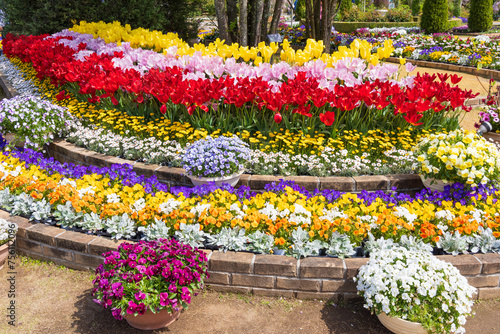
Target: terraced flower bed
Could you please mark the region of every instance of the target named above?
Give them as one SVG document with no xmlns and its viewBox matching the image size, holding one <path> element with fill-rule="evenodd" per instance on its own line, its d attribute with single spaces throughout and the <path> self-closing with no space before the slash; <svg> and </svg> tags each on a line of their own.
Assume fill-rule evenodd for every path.
<svg viewBox="0 0 500 334">
<path fill-rule="evenodd" d="M 108 41 L 115 41 L 118 36 L 125 36 L 126 44 L 120 46 L 95 39 L 88 35 L 69 31 L 56 34 L 50 38 L 38 37 L 5 39 L 5 54 L 30 78 L 55 102 L 69 107 L 70 111 L 82 121 L 75 122 L 68 140 L 102 153 L 145 162 L 178 167 L 184 146 L 208 134 L 212 136 L 236 134 L 253 148 L 249 170 L 253 174 L 275 175 L 350 176 L 369 174 L 408 173 L 413 169 L 415 160 L 410 151 L 422 134 L 444 128 L 450 130 L 458 127 L 457 112 L 473 95 L 434 77 L 396 78 L 397 65 L 369 65 L 390 52 L 390 43 L 373 55 L 369 51 L 371 47 L 367 42 L 354 43 L 350 49 L 345 48 L 332 56 L 321 54 L 321 48 L 312 43 L 302 51 L 287 51 L 286 44 L 281 55 L 283 61 L 277 64 L 259 63 L 258 57 L 246 59 L 241 48 L 231 49 L 218 45 L 188 49 L 175 38 L 151 33 L 149 42 L 138 42 L 136 36 L 144 31 L 124 33 L 121 26 L 104 27 L 93 24 L 82 24 L 72 29 L 82 32 L 89 32 Z M 140 45 L 164 51 L 164 56 L 149 50 L 131 48 Z M 264 55 L 274 50 L 262 45 L 259 55 Z M 121 85 L 110 84 L 109 77 Z"/>
<path fill-rule="evenodd" d="M 283 61 L 274 65 L 260 63 L 257 57 L 250 63 L 229 57 L 242 50 L 213 45 L 199 51 L 223 56 L 204 56 L 196 53 L 201 46 L 188 49 L 175 37 L 140 31 L 124 32 L 120 25 L 83 24 L 51 36 L 7 37 L 4 43 L 4 53 L 18 69 L 9 68 L 9 73 L 21 71 L 43 95 L 64 106 L 75 116 L 66 135 L 69 139 L 102 153 L 176 166 L 184 146 L 208 134 L 212 136 L 236 134 L 253 146 L 254 152 L 250 170 L 255 173 L 288 175 L 305 174 L 313 176 L 379 174 L 390 172 L 412 172 L 417 158 L 409 151 L 422 136 L 430 132 L 455 129 L 458 125 L 458 114 L 472 94 L 447 83 L 447 77 L 425 76 L 398 78 L 394 65 L 372 65 L 392 50 L 389 42 L 372 56 L 368 42 L 359 41 L 331 56 L 322 54 L 311 44 L 302 52 L 311 60 L 305 64 L 284 47 Z M 286 181 L 268 185 L 261 194 L 252 193 L 247 187 L 216 189 L 212 187 L 176 188 L 160 184 L 155 177 L 138 176 L 130 166 L 90 167 L 60 165 L 31 151 L 4 155 L 4 205 L 15 214 L 21 214 L 48 223 L 106 234 L 114 238 L 152 238 L 160 236 L 174 236 L 193 245 L 268 253 L 277 248 L 297 257 L 324 254 L 349 257 L 372 236 L 372 244 L 390 237 L 396 242 L 425 242 L 449 252 L 465 252 L 487 238 L 489 251 L 497 248 L 498 226 L 494 216 L 495 188 L 467 188 L 457 185 L 442 194 L 420 192 L 413 198 L 405 194 L 381 193 L 343 194 L 331 189 L 308 191 Z M 478 196 L 488 197 L 487 206 L 478 208 Z M 268 46 L 261 46 L 258 53 L 270 61 L 266 54 Z M 476 209 L 489 215 L 470 221 L 468 217 L 479 217 Z M 466 211 L 455 211 L 456 203 L 466 207 Z M 141 34 L 151 37 L 145 42 L 136 38 Z M 139 45 L 164 53 L 132 47 Z M 441 238 L 452 245 L 439 244 Z M 453 76 L 453 84 L 461 79 Z"/>
<path fill-rule="evenodd" d="M 496 239 L 500 236 L 496 190 L 482 187 L 469 190 L 457 184 L 444 193 L 431 193 L 425 190 L 412 197 L 405 194 L 387 194 L 383 192 L 352 194 L 329 190 L 309 192 L 289 182 L 270 184 L 262 194 L 253 193 L 246 186 L 236 189 L 229 187 L 200 186 L 192 188 L 174 187 L 169 190 L 154 177 L 137 176 L 128 165 L 113 165 L 109 168 L 88 167 L 60 164 L 33 151 L 6 153 L 2 154 L 2 188 L 0 205 L 15 215 L 22 215 L 41 222 L 105 234 L 114 238 L 151 238 L 175 236 L 180 240 L 194 245 L 241 251 L 246 250 L 269 253 L 276 247 L 298 257 L 323 253 L 339 256 L 355 255 L 354 248 L 362 246 L 369 236 L 374 238 L 373 242 L 390 238 L 397 242 L 425 242 L 455 253 L 471 249 L 490 251 L 500 246 Z"/>
</svg>

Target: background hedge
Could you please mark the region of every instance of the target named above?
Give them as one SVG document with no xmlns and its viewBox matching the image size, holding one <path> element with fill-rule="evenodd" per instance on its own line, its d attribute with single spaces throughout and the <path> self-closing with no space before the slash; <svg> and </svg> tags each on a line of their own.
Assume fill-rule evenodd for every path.
<svg viewBox="0 0 500 334">
<path fill-rule="evenodd" d="M 204 0 L 74 0 L 0 0 L 0 7 L 3 11 L 5 16 L 5 24 L 4 31 L 18 34 L 33 35 L 48 33 L 50 34 L 71 27 L 74 21 L 102 21 L 106 22 L 119 21 L 123 24 L 130 24 L 133 29 L 140 27 L 165 32 L 176 32 L 187 41 L 197 35 L 198 22 L 193 18 L 200 13 Z"/>
</svg>

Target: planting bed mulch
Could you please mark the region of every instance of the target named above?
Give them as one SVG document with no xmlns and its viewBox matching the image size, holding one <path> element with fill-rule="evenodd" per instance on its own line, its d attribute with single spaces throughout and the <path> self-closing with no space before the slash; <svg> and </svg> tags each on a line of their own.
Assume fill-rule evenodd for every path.
<svg viewBox="0 0 500 334">
<path fill-rule="evenodd" d="M 167 328 L 156 331 L 141 331 L 133 329 L 124 321 L 118 321 L 113 318 L 110 311 L 103 309 L 92 301 L 91 293 L 93 274 L 89 272 L 75 271 L 48 263 L 40 262 L 24 257 L 19 257 L 15 263 L 15 287 L 16 327 L 7 324 L 4 310 L 0 323 L 0 333 L 49 333 L 53 334 L 80 333 L 186 333 L 332 333 L 365 333 L 370 334 L 389 333 L 379 322 L 377 318 L 362 307 L 362 302 L 352 301 L 341 305 L 318 300 L 303 300 L 265 297 L 248 295 L 225 294 L 208 290 L 194 298 L 188 310 L 182 313 L 179 319 Z M 500 306 L 500 300 L 478 301 L 475 306 L 476 316 L 468 320 L 466 326 L 467 333 L 491 334 L 500 332 L 500 324 L 497 319 Z M 7 295 L 9 288 L 8 278 L 12 276 L 5 267 L 0 273 L 1 309 L 5 310 L 10 300 Z"/>
</svg>

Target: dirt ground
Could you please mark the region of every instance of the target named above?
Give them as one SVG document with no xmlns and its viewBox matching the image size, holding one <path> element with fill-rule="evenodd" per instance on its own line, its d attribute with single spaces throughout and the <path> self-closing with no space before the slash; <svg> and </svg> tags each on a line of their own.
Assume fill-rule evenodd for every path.
<svg viewBox="0 0 500 334">
<path fill-rule="evenodd" d="M 304 300 L 262 297 L 250 295 L 229 294 L 206 290 L 193 299 L 189 309 L 183 312 L 178 320 L 167 328 L 156 331 L 141 331 L 133 329 L 124 321 L 117 321 L 111 315 L 110 311 L 102 308 L 92 301 L 91 292 L 93 276 L 91 272 L 76 271 L 44 262 L 40 262 L 21 256 L 14 265 L 16 274 L 10 275 L 6 267 L 0 271 L 0 307 L 2 314 L 0 322 L 0 333 L 41 333 L 45 334 L 92 333 L 106 334 L 123 333 L 245 333 L 364 333 L 368 334 L 389 333 L 379 322 L 377 318 L 362 307 L 362 302 L 352 302 L 340 305 L 318 300 Z M 475 306 L 476 316 L 468 321 L 466 327 L 468 333 L 494 334 L 500 332 L 499 314 L 500 300 L 479 301 Z M 5 313 L 11 300 L 15 301 L 16 327 L 9 326 Z M 14 276 L 15 298 L 8 298 L 11 276 Z"/>
</svg>

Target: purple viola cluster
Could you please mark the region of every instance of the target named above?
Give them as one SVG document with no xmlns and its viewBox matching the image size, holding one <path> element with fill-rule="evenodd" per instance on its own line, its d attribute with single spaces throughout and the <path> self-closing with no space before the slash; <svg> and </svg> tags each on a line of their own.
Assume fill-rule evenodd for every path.
<svg viewBox="0 0 500 334">
<path fill-rule="evenodd" d="M 192 175 L 202 177 L 222 177 L 237 173 L 245 169 L 245 166 L 250 156 L 250 151 L 249 146 L 236 136 L 229 137 L 223 136 L 215 138 L 209 136 L 204 139 L 199 140 L 195 142 L 187 148 L 182 160 L 183 166 L 188 175 Z"/>
<path fill-rule="evenodd" d="M 171 313 L 181 308 L 187 308 L 196 289 L 203 288 L 204 279 L 208 277 L 207 260 L 205 253 L 173 239 L 159 239 L 152 241 L 141 241 L 135 244 L 124 243 L 119 246 L 117 251 L 111 251 L 103 254 L 105 261 L 95 271 L 96 276 L 93 282 L 94 286 L 92 293 L 95 302 L 106 308 L 110 308 L 114 317 L 120 321 L 124 315 L 143 315 L 148 309 L 155 313 L 162 309 L 166 309 Z"/>
<path fill-rule="evenodd" d="M 242 186 L 236 189 L 226 184 L 217 187 L 214 183 L 193 187 L 173 187 L 169 189 L 167 185 L 159 182 L 155 176 L 148 177 L 142 176 L 133 171 L 133 166 L 125 164 L 118 164 L 103 168 L 92 166 L 87 167 L 70 163 L 61 163 L 51 158 L 45 158 L 41 153 L 28 149 L 21 151 L 4 152 L 3 154 L 9 154 L 25 162 L 26 166 L 36 165 L 50 174 L 56 173 L 73 178 L 79 178 L 87 174 L 98 174 L 109 178 L 111 182 L 120 182 L 124 185 L 132 187 L 136 184 L 141 184 L 147 192 L 153 195 L 158 191 L 169 192 L 177 196 L 182 193 L 187 198 L 199 197 L 205 198 L 213 193 L 218 189 L 224 190 L 236 195 L 240 201 L 251 198 L 257 195 L 248 187 Z M 395 205 L 416 200 L 425 200 L 439 205 L 443 201 L 459 202 L 463 205 L 470 202 L 470 198 L 476 198 L 480 194 L 483 198 L 499 189 L 490 185 L 482 185 L 473 188 L 458 183 L 445 187 L 444 192 L 434 192 L 424 189 L 411 196 L 404 193 L 398 193 L 395 188 L 390 192 L 379 191 L 373 192 L 363 191 L 356 196 L 368 205 L 379 198 L 389 205 Z M 323 196 L 328 203 L 335 202 L 345 193 L 330 189 L 309 191 L 301 187 L 292 181 L 281 180 L 277 182 L 265 185 L 264 191 L 279 193 L 286 192 L 287 186 L 309 198 L 316 196 Z"/>
<path fill-rule="evenodd" d="M 443 47 L 437 46 L 429 48 L 425 49 L 424 47 L 420 53 L 420 55 L 426 55 L 426 56 L 430 55 L 430 54 L 435 52 L 439 52 L 443 51 Z"/>
<path fill-rule="evenodd" d="M 46 172 L 50 175 L 56 173 L 69 178 L 80 178 L 85 175 L 96 174 L 109 178 L 111 182 L 119 182 L 125 186 L 132 187 L 137 184 L 142 185 L 146 193 L 154 194 L 156 192 L 161 191 L 168 192 L 168 185 L 160 183 L 155 176 L 146 177 L 133 171 L 133 166 L 128 164 L 114 164 L 109 167 L 86 166 L 78 165 L 71 163 L 61 163 L 52 158 L 45 158 L 42 153 L 29 149 L 23 150 L 16 150 L 9 152 L 3 152 L 4 155 L 10 155 L 24 161 L 27 168 L 31 165 L 35 165 Z"/>
</svg>

